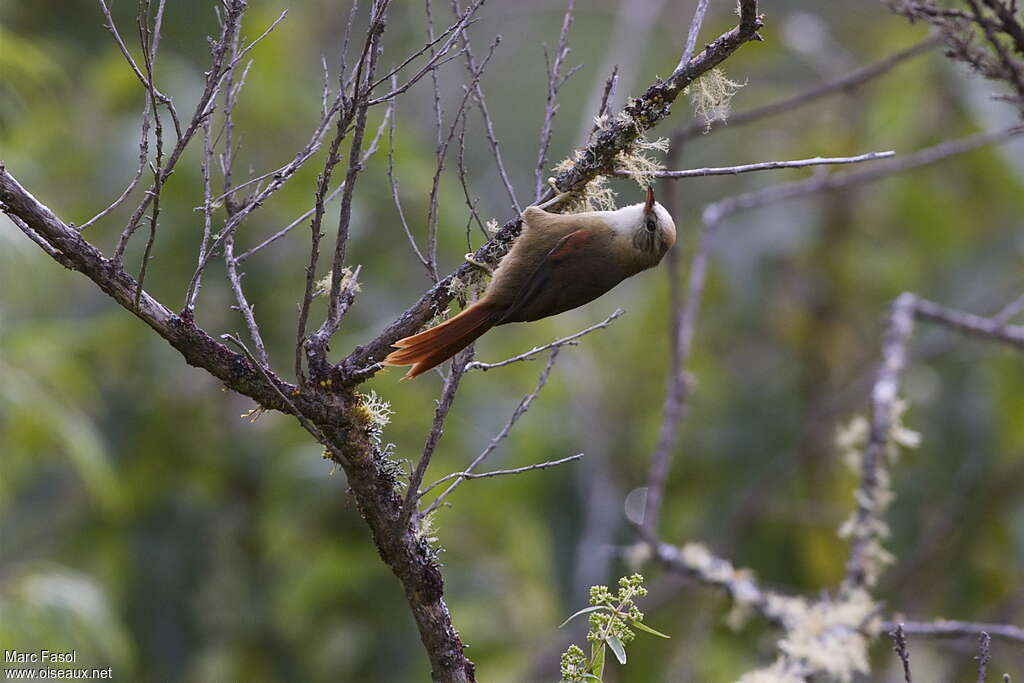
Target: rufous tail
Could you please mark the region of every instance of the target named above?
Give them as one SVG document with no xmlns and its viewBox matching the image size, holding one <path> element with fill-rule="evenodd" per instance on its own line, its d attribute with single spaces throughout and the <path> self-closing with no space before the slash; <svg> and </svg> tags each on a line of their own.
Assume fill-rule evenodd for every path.
<svg viewBox="0 0 1024 683">
<path fill-rule="evenodd" d="M 381 363 L 387 366 L 412 366 L 402 379 L 411 379 L 447 360 L 476 340 L 494 325 L 498 317 L 494 307 L 476 303 L 452 318 L 423 332 L 399 340 L 392 345 L 397 349 L 390 353 Z"/>
</svg>

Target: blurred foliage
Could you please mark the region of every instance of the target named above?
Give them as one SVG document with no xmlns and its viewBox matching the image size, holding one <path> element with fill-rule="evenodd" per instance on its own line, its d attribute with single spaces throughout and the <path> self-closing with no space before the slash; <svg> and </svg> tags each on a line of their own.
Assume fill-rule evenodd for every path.
<svg viewBox="0 0 1024 683">
<path fill-rule="evenodd" d="M 80 665 L 112 665 L 117 681 L 426 681 L 428 667 L 398 584 L 378 558 L 344 484 L 294 420 L 270 413 L 253 422 L 238 417 L 254 406 L 220 387 L 79 276 L 59 268 L 3 219 L 0 242 L 0 647 L 78 649 Z M 985 315 L 1024 291 L 1024 154 L 1018 142 L 863 187 L 735 216 L 718 236 L 691 368 L 697 381 L 677 450 L 662 524 L 666 540 L 700 539 L 781 589 L 812 592 L 837 585 L 846 552 L 835 531 L 849 510 L 853 485 L 832 447 L 836 426 L 863 408 L 887 304 L 903 289 Z M 555 627 L 586 598 L 587 588 L 631 571 L 614 550 L 631 539 L 622 510 L 628 493 L 643 484 L 659 421 L 669 353 L 665 269 L 633 279 L 594 304 L 540 323 L 502 328 L 477 344 L 479 358 L 494 361 L 592 324 L 621 305 L 629 314 L 565 353 L 540 399 L 489 461 L 491 467 L 519 466 L 585 451 L 583 461 L 552 470 L 465 483 L 435 519 L 454 619 L 484 681 L 557 680 L 559 652 L 583 634 Z M 908 426 L 923 433 L 923 447 L 895 468 L 891 549 L 899 556 L 878 597 L 907 616 L 1024 622 L 1024 373 L 1020 354 L 920 325 L 907 378 Z M 0 5 L 0 148 L 11 172 L 64 219 L 81 224 L 120 193 L 135 168 L 143 94 L 90 4 L 44 0 Z M 685 167 L 895 149 L 899 154 L 1010 122 L 989 84 L 946 62 L 938 52 L 901 65 L 883 79 L 756 125 L 723 129 L 686 144 Z M 736 112 L 772 101 L 904 48 L 924 34 L 871 3 L 817 3 L 767 2 L 766 43 L 746 46 L 724 65 L 728 77 L 745 85 L 731 102 Z M 287 20 L 259 47 L 237 111 L 238 176 L 257 175 L 286 162 L 304 144 L 320 110 L 321 54 L 335 67 L 346 7 L 320 0 L 291 7 Z M 618 681 L 730 680 L 767 657 L 775 634 L 756 620 L 733 632 L 722 598 L 651 569 L 651 593 L 639 606 L 673 640 L 641 639 L 630 645 L 630 666 L 605 672 Z M 483 84 L 519 200 L 528 202 L 545 86 L 541 43 L 555 43 L 562 9 L 535 1 L 487 5 L 473 31 L 480 54 L 496 32 L 504 37 Z M 583 107 L 608 58 L 636 68 L 618 90 L 618 104 L 673 68 L 692 2 L 664 2 L 649 35 L 615 44 L 613 27 L 631 19 L 630 4 L 599 0 L 578 7 L 569 62 L 585 65 L 562 89 L 551 163 L 567 156 L 594 114 Z M 403 240 L 379 153 L 369 164 L 356 192 L 350 262 L 362 264 L 362 291 L 332 347 L 337 355 L 371 338 L 429 285 Z M 427 481 L 462 468 L 483 448 L 536 380 L 536 363 L 466 376 Z M 276 367 L 287 374 L 309 235 L 306 226 L 244 264 L 248 290 Z M 148 289 L 171 307 L 179 308 L 201 230 L 199 160 L 192 149 L 167 185 Z M 184 114 L 198 95 L 214 17 L 208 1 L 169 2 L 157 75 Z M 405 211 L 421 240 L 433 162 L 432 90 L 426 79 L 398 104 L 395 161 Z M 392 370 L 369 383 L 396 411 L 383 436 L 403 459 L 417 456 L 441 382 L 435 374 L 400 386 Z M 701 205 L 728 194 L 806 175 L 786 172 L 690 180 L 675 185 L 683 257 L 690 253 Z M 321 154 L 244 225 L 238 249 L 250 247 L 309 208 Z M 511 215 L 475 111 L 471 113 L 465 160 L 482 217 L 504 220 Z M 441 191 L 441 262 L 446 271 L 466 252 L 467 209 L 456 177 L 446 174 Z M 972 668 L 972 644 L 910 642 L 923 680 L 962 680 Z M 243 330 L 219 265 L 204 280 L 197 321 L 213 334 Z M 394 63 L 424 43 L 423 5 L 396 1 L 385 39 L 385 63 Z M 111 249 L 140 191 L 86 235 L 104 249 Z M 441 73 L 442 104 L 451 116 L 465 74 L 458 59 Z M 1021 650 L 996 642 L 992 670 L 1024 672 Z M 282 7 L 252 2 L 244 33 L 257 36 Z M 734 21 L 726 3 L 715 3 L 704 30 L 709 37 Z M 114 7 L 123 35 L 133 39 L 135 2 Z M 658 135 L 691 121 L 682 101 Z M 875 650 L 878 672 L 895 672 L 887 643 Z M 635 202 L 636 186 L 615 182 L 622 203 Z M 127 254 L 137 269 L 142 239 Z"/>
</svg>

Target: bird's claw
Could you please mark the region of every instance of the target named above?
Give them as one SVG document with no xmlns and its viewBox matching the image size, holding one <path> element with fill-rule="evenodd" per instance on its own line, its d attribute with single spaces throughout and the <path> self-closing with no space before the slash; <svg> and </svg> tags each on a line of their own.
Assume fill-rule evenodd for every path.
<svg viewBox="0 0 1024 683">
<path fill-rule="evenodd" d="M 467 253 L 463 256 L 466 262 L 483 270 L 493 277 L 494 274 L 494 269 L 490 265 L 475 258 L 473 253 Z"/>
</svg>

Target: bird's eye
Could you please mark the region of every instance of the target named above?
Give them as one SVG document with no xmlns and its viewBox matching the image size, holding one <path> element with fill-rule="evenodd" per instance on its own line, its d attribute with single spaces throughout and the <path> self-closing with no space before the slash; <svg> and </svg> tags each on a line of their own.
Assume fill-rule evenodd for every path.
<svg viewBox="0 0 1024 683">
<path fill-rule="evenodd" d="M 646 230 L 650 232 L 654 232 L 656 228 L 656 221 L 652 218 L 648 218 L 645 224 Z"/>
</svg>

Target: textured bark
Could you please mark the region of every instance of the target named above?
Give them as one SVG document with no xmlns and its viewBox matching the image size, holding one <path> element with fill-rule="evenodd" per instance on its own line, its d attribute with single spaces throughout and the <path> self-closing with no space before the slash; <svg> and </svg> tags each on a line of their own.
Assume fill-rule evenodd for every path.
<svg viewBox="0 0 1024 683">
<path fill-rule="evenodd" d="M 60 253 L 59 262 L 91 279 L 99 288 L 146 323 L 183 355 L 188 364 L 204 369 L 234 391 L 250 397 L 264 407 L 291 414 L 296 410 L 319 429 L 325 439 L 345 458 L 336 460 L 345 469 L 352 492 L 382 557 L 400 581 L 431 662 L 434 681 L 474 681 L 474 666 L 463 654 L 463 645 L 443 599 L 443 578 L 428 546 L 416 536 L 410 524 L 399 533 L 395 533 L 402 505 L 392 473 L 381 467 L 380 455 L 354 407 L 358 399 L 350 389 L 331 391 L 312 385 L 300 389 L 268 371 L 266 378 L 247 358 L 215 340 L 186 317 L 176 314 L 142 290 L 137 308 L 134 304 L 137 282 L 23 188 L 4 168 L 0 168 L 0 203 L 6 213 L 13 216 Z"/>
</svg>

